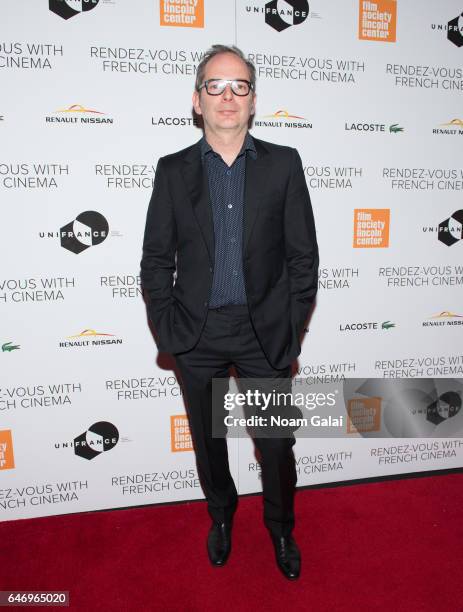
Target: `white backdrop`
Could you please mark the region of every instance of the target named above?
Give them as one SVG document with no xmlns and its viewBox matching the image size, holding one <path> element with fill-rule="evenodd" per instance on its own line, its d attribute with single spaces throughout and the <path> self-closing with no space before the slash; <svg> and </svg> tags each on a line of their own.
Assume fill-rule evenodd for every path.
<svg viewBox="0 0 463 612">
<path fill-rule="evenodd" d="M 0 25 L 0 193 L 2 205 L 0 295 L 0 510 L 2 520 L 198 498 L 202 497 L 185 419 L 185 408 L 171 360 L 158 354 L 148 326 L 139 284 L 139 266 L 145 217 L 158 157 L 196 142 L 202 135 L 192 122 L 191 101 L 195 70 L 202 52 L 214 43 L 237 44 L 255 61 L 258 73 L 256 118 L 252 133 L 258 138 L 296 147 L 301 155 L 316 219 L 321 258 L 320 285 L 316 308 L 295 371 L 299 377 L 461 377 L 463 372 L 462 338 L 463 168 L 461 161 L 463 70 L 463 5 L 457 0 L 310 1 L 218 0 L 23 0 L 3 4 Z M 354 433 L 349 439 L 299 440 L 295 448 L 299 485 L 463 466 L 463 446 L 459 439 L 364 439 Z M 240 493 L 260 490 L 259 471 L 250 439 L 229 441 L 232 470 Z M 362 220 L 372 220 L 379 229 L 374 247 L 353 244 Z M 110 440 L 103 451 L 88 459 L 77 450 L 81 433 L 89 441 Z M 97 245 L 85 238 L 61 242 L 61 232 L 88 230 L 89 223 Z M 437 228 L 458 211 L 441 241 Z M 192 25 L 167 23 L 176 15 Z"/>
</svg>

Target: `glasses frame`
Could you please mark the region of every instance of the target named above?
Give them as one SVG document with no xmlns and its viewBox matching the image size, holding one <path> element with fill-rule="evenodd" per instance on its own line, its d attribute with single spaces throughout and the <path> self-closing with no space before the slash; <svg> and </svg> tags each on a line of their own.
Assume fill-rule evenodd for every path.
<svg viewBox="0 0 463 612">
<path fill-rule="evenodd" d="M 198 89 L 198 93 L 201 89 L 205 88 L 208 95 L 214 96 L 218 96 L 223 94 L 226 89 L 226 86 L 229 85 L 231 90 L 233 94 L 239 97 L 247 97 L 254 88 L 253 85 L 250 81 L 243 79 L 219 79 L 215 78 L 206 80 Z M 209 83 L 218 81 L 226 83 L 222 91 L 218 93 L 211 93 L 208 89 Z M 233 88 L 233 83 L 238 82 L 246 83 L 249 87 L 249 91 L 245 94 L 241 94 L 235 92 Z"/>
</svg>

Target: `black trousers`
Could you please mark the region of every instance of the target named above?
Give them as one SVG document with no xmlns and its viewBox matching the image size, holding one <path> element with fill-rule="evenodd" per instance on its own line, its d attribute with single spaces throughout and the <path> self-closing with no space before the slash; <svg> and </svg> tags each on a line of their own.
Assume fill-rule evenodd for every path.
<svg viewBox="0 0 463 612">
<path fill-rule="evenodd" d="M 230 366 L 234 366 L 239 379 L 255 378 L 270 379 L 274 378 L 287 379 L 289 392 L 291 388 L 291 367 L 280 370 L 274 369 L 266 359 L 253 328 L 246 305 L 238 306 L 228 306 L 209 310 L 204 329 L 196 346 L 190 351 L 175 355 L 186 398 L 186 408 L 195 450 L 199 476 L 208 504 L 209 515 L 216 522 L 231 522 L 237 503 L 237 492 L 229 467 L 227 443 L 226 439 L 212 436 L 212 410 L 223 410 L 223 405 L 213 408 L 212 403 L 212 378 L 221 378 L 228 382 Z M 294 495 L 297 478 L 293 450 L 295 440 L 292 436 L 283 438 L 253 438 L 260 456 L 264 506 L 264 522 L 268 529 L 277 536 L 290 534 L 294 526 Z"/>
</svg>

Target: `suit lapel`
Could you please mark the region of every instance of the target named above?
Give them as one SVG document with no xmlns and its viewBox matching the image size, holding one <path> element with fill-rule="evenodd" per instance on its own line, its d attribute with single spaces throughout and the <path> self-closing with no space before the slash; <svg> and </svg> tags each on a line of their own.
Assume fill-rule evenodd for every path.
<svg viewBox="0 0 463 612">
<path fill-rule="evenodd" d="M 199 141 L 189 149 L 184 157 L 183 176 L 191 201 L 192 207 L 209 254 L 210 261 L 214 265 L 214 251 L 215 247 L 213 219 L 207 176 L 202 166 Z M 253 138 L 257 153 L 256 160 L 249 151 L 246 156 L 246 169 L 244 203 L 243 220 L 243 252 L 245 254 L 257 216 L 262 197 L 263 188 L 271 173 L 269 168 L 270 158 L 268 151 L 260 141 Z"/>
<path fill-rule="evenodd" d="M 184 164 L 183 177 L 191 199 L 192 208 L 198 223 L 209 254 L 210 262 L 214 264 L 214 233 L 212 211 L 209 192 L 209 187 L 206 172 L 203 171 L 201 159 L 200 145 L 198 143 L 190 148 L 184 159 Z"/>
<path fill-rule="evenodd" d="M 244 203 L 243 254 L 247 249 L 254 224 L 256 220 L 261 202 L 263 189 L 265 182 L 269 180 L 270 175 L 269 168 L 269 162 L 270 158 L 267 150 L 258 139 L 253 138 L 257 153 L 257 159 L 253 158 L 252 154 L 248 151 L 246 158 L 246 170 Z"/>
</svg>

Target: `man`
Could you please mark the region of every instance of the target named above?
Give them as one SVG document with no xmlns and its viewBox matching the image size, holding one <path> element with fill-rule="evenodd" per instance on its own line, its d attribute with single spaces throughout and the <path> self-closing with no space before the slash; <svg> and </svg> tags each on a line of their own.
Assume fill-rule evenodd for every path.
<svg viewBox="0 0 463 612">
<path fill-rule="evenodd" d="M 237 492 L 229 469 L 226 439 L 213 436 L 211 421 L 212 402 L 211 397 L 211 379 L 226 379 L 233 364 L 240 379 L 286 379 L 290 387 L 291 364 L 300 352 L 300 338 L 317 289 L 318 273 L 318 253 L 312 209 L 300 158 L 295 149 L 264 142 L 250 136 L 248 127 L 255 110 L 255 68 L 236 47 L 214 45 L 205 55 L 198 67 L 193 102 L 194 110 L 204 121 L 204 138 L 182 151 L 159 158 L 154 189 L 148 210 L 141 265 L 142 283 L 149 297 L 149 316 L 156 329 L 159 349 L 174 354 L 182 379 L 199 474 L 212 520 L 207 542 L 209 558 L 214 566 L 224 565 L 230 552 L 232 521 L 237 502 Z M 278 566 L 287 578 L 296 579 L 300 572 L 300 553 L 291 534 L 294 524 L 294 490 L 297 479 L 293 452 L 294 436 L 282 438 L 259 438 L 254 441 L 261 455 L 265 523 L 273 541 Z"/>
</svg>

